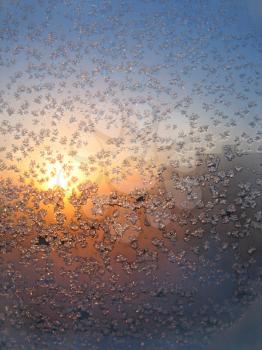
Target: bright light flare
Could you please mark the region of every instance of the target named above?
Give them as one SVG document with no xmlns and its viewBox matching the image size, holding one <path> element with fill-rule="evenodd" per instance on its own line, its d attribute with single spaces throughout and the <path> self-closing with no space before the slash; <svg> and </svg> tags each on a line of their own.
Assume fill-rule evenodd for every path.
<svg viewBox="0 0 262 350">
<path fill-rule="evenodd" d="M 68 183 L 63 172 L 63 169 L 61 165 L 56 165 L 51 173 L 49 182 L 48 183 L 48 187 L 51 188 L 60 187 L 63 189 L 67 189 Z"/>
</svg>

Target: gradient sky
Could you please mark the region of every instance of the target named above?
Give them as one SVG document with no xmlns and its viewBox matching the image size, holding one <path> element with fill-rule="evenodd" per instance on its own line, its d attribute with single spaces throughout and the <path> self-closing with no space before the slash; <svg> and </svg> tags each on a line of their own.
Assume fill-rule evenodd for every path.
<svg viewBox="0 0 262 350">
<path fill-rule="evenodd" d="M 239 141 L 242 148 L 253 153 L 261 152 L 262 68 L 262 2 L 258 0 L 219 0 L 107 1 L 24 1 L 13 1 L 3 0 L 0 4 L 0 93 L 0 138 L 1 158 L 7 166 L 15 165 L 23 172 L 29 172 L 32 159 L 41 168 L 50 173 L 49 158 L 64 157 L 62 164 L 69 163 L 76 167 L 82 162 L 90 161 L 91 157 L 103 157 L 99 151 L 110 152 L 110 175 L 117 172 L 120 162 L 135 155 L 139 155 L 150 163 L 164 163 L 161 145 L 174 142 L 170 158 L 179 154 L 177 142 L 182 138 L 186 145 L 180 156 L 186 155 L 187 147 L 193 143 L 189 135 L 193 128 L 190 122 L 197 118 L 195 133 L 206 151 L 220 152 L 223 145 Z M 260 334 L 261 318 L 252 305 L 243 319 L 232 329 L 216 337 L 213 342 L 219 345 L 184 350 L 216 350 L 224 348 L 231 350 L 259 350 L 262 346 Z M 251 327 L 255 338 L 244 341 L 240 335 Z M 122 138 L 120 147 L 107 142 L 117 137 Z M 9 152 L 16 154 L 13 160 L 7 159 Z M 10 167 L 7 175 L 16 176 Z M 68 141 L 61 146 L 61 139 L 66 137 Z M 257 301 L 257 310 L 261 310 L 261 301 Z M 207 135 L 212 136 L 213 147 Z"/>
</svg>

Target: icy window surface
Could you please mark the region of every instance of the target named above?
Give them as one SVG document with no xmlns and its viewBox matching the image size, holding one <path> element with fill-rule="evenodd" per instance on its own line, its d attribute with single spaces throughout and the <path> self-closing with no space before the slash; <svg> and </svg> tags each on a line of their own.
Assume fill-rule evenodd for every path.
<svg viewBox="0 0 262 350">
<path fill-rule="evenodd" d="M 0 349 L 153 350 L 258 350 L 262 348 L 261 326 L 262 322 L 262 199 L 262 6 L 259 0 L 160 0 L 87 1 L 83 0 L 2 0 L 0 4 L 0 319 Z"/>
</svg>

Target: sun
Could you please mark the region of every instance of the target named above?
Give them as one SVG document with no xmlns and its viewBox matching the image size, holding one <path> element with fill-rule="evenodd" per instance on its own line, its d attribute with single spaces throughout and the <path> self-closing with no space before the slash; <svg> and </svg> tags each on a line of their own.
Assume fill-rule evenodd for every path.
<svg viewBox="0 0 262 350">
<path fill-rule="evenodd" d="M 59 187 L 66 190 L 68 186 L 68 182 L 65 177 L 62 166 L 60 164 L 56 164 L 58 165 L 55 165 L 51 173 L 49 182 L 48 183 L 48 187 L 51 188 Z"/>
</svg>

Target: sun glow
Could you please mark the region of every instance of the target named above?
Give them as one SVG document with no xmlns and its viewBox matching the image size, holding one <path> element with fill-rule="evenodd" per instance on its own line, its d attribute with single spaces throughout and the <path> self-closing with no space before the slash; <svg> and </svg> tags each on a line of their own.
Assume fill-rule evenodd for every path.
<svg viewBox="0 0 262 350">
<path fill-rule="evenodd" d="M 55 165 L 53 170 L 52 170 L 50 175 L 50 179 L 48 183 L 48 188 L 50 188 L 61 187 L 61 188 L 66 190 L 68 186 L 68 181 L 65 176 L 63 170 L 62 166 L 59 164 L 60 165 Z"/>
</svg>

